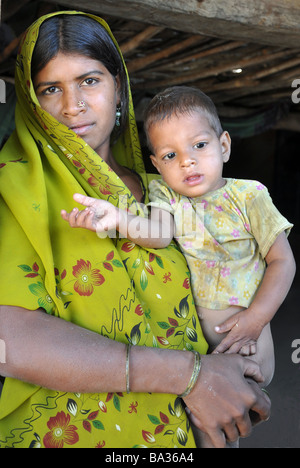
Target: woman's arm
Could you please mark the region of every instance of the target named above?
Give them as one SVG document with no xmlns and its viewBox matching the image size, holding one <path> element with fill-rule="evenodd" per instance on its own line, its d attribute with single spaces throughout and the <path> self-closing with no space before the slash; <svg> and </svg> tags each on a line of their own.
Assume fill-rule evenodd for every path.
<svg viewBox="0 0 300 468">
<path fill-rule="evenodd" d="M 41 310 L 31 311 L 15 307 L 0 306 L 0 338 L 5 344 L 6 351 L 5 364 L 0 364 L 0 374 L 6 377 L 12 377 L 44 387 L 61 391 L 89 393 L 98 392 L 120 392 L 126 390 L 126 377 L 125 372 L 126 348 L 124 344 L 111 340 L 93 332 L 58 318 L 48 315 Z M 143 364 L 149 373 L 145 372 L 145 378 L 144 387 L 139 384 L 136 391 L 162 392 L 170 392 L 173 384 L 176 391 L 180 392 L 184 384 L 179 381 L 158 385 L 148 367 L 152 367 L 149 357 Z M 172 365 L 181 369 L 189 356 L 179 351 Z M 188 381 L 189 366 L 187 365 L 185 381 Z M 134 376 L 132 376 L 131 387 L 134 387 Z M 163 359 L 159 364 L 163 366 Z M 183 372 L 183 381 L 185 376 Z"/>
<path fill-rule="evenodd" d="M 89 393 L 98 392 L 119 392 L 126 391 L 126 374 L 125 370 L 126 354 L 126 346 L 121 343 L 111 340 L 93 332 L 58 318 L 48 315 L 41 310 L 31 311 L 16 307 L 0 306 L 0 338 L 5 344 L 6 352 L 5 363 L 0 364 L 0 374 L 6 377 L 12 377 L 44 387 L 61 391 Z M 135 362 L 136 372 L 132 373 L 130 380 L 131 390 L 138 392 L 181 393 L 188 382 L 193 370 L 193 354 L 180 351 L 156 350 L 146 349 L 146 355 L 132 349 L 130 357 Z M 153 370 L 160 367 L 161 375 L 168 373 L 169 379 L 161 379 Z"/>
<path fill-rule="evenodd" d="M 47 315 L 42 310 L 30 311 L 16 307 L 0 306 L 0 339 L 4 341 L 6 346 L 6 363 L 0 363 L 0 375 L 18 379 L 51 389 L 70 392 L 94 393 L 126 391 L 126 348 L 124 344 L 110 340 L 97 334 L 55 317 Z M 203 356 L 202 368 L 195 388 L 185 401 L 191 412 L 195 422 L 204 431 L 208 433 L 216 446 L 224 447 L 225 441 L 224 433 L 231 441 L 237 432 L 246 437 L 251 432 L 251 424 L 248 413 L 250 409 L 255 410 L 263 421 L 269 416 L 269 402 L 257 385 L 251 387 L 245 379 L 245 375 L 261 382 L 262 377 L 257 364 L 240 356 Z M 132 347 L 130 354 L 130 387 L 132 392 L 182 394 L 186 388 L 192 375 L 194 363 L 194 355 L 190 352 L 141 347 Z"/>
</svg>

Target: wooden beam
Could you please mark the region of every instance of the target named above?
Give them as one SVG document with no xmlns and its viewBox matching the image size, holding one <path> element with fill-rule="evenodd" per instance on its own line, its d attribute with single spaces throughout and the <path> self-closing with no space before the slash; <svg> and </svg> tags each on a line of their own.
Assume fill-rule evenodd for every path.
<svg viewBox="0 0 300 468">
<path fill-rule="evenodd" d="M 226 2 L 218 0 L 120 0 L 90 0 L 83 5 L 82 0 L 47 0 L 52 3 L 67 6 L 73 9 L 88 11 L 98 14 L 113 16 L 165 27 L 190 33 L 263 44 L 300 49 L 300 0 L 226 0 Z"/>
<path fill-rule="evenodd" d="M 176 53 L 184 49 L 188 51 L 190 47 L 198 43 L 202 39 L 198 36 L 191 36 L 182 42 L 178 43 L 160 51 L 152 54 L 150 54 L 145 57 L 138 58 L 131 62 L 127 64 L 128 73 L 132 73 L 142 69 L 155 62 L 164 58 L 167 58 Z"/>
<path fill-rule="evenodd" d="M 248 58 L 234 58 L 230 60 L 224 61 L 213 66 L 205 68 L 198 68 L 190 72 L 178 74 L 163 80 L 147 82 L 147 88 L 162 88 L 168 86 L 172 86 L 192 83 L 210 77 L 217 76 L 223 73 L 231 71 L 238 68 L 245 69 L 251 66 L 263 64 L 276 59 L 284 58 L 288 52 L 282 51 L 272 54 L 267 55 L 265 49 L 262 49 L 256 56 Z M 257 79 L 257 77 L 254 73 L 254 76 L 247 76 L 246 78 Z M 293 65 L 298 64 L 300 59 L 293 60 Z M 141 84 L 141 86 L 145 86 L 145 84 Z"/>
<path fill-rule="evenodd" d="M 150 26 L 144 30 L 140 33 L 125 43 L 121 44 L 120 46 L 121 52 L 122 50 L 123 55 L 126 55 L 133 51 L 143 42 L 150 39 L 151 38 L 160 32 L 165 28 L 162 27 L 154 26 Z"/>
</svg>

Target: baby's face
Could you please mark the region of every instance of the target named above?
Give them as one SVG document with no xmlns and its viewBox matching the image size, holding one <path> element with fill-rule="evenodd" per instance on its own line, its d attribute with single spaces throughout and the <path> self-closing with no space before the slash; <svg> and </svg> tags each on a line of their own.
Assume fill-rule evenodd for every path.
<svg viewBox="0 0 300 468">
<path fill-rule="evenodd" d="M 150 158 L 166 183 L 176 192 L 191 198 L 200 197 L 223 186 L 225 182 L 222 176 L 223 164 L 228 161 L 230 156 L 231 142 L 229 134 L 225 131 L 219 138 L 211 127 L 206 117 L 200 112 L 196 111 L 188 114 L 173 115 L 169 118 L 152 125 L 149 130 L 149 137 L 155 153 Z"/>
</svg>

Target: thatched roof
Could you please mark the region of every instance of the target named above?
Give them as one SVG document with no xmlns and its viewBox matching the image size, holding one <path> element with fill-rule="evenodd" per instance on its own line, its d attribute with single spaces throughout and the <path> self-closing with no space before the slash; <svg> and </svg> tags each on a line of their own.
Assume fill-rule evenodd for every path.
<svg viewBox="0 0 300 468">
<path fill-rule="evenodd" d="M 92 0 L 84 3 L 79 0 L 50 0 L 43 2 L 31 0 L 2 0 L 3 21 L 15 28 L 16 39 L 8 44 L 0 60 L 0 76 L 13 79 L 13 61 L 11 57 L 17 43 L 19 35 L 34 17 L 56 9 L 75 8 L 99 14 L 107 20 L 121 47 L 126 60 L 138 109 L 143 107 L 144 101 L 161 89 L 171 85 L 185 84 L 198 87 L 209 94 L 215 101 L 220 112 L 225 117 L 250 116 L 258 112 L 274 111 L 276 120 L 281 119 L 280 125 L 300 131 L 300 105 L 292 102 L 291 96 L 300 86 L 295 80 L 300 79 L 300 6 L 297 1 L 262 0 L 242 3 L 235 0 L 220 1 L 218 10 L 216 0 L 187 1 L 169 0 L 125 0 Z M 221 3 L 227 7 L 222 10 Z M 281 120 L 285 115 L 285 123 Z M 293 83 L 298 88 L 292 88 Z"/>
</svg>

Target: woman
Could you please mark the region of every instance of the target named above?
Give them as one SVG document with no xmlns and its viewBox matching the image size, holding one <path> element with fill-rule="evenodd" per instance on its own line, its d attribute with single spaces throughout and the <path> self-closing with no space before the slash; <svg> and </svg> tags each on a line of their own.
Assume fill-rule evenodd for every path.
<svg viewBox="0 0 300 468">
<path fill-rule="evenodd" d="M 201 370 L 191 350 L 204 354 L 207 347 L 197 321 L 190 288 L 187 265 L 175 246 L 160 251 L 145 251 L 124 239 L 98 238 L 92 232 L 70 229 L 60 216 L 60 209 L 70 210 L 73 206 L 72 193 L 80 192 L 140 211 L 140 202 L 147 201 L 148 178 L 144 171 L 126 72 L 116 43 L 106 23 L 95 16 L 74 12 L 62 12 L 39 19 L 27 32 L 18 55 L 16 77 L 18 103 L 16 111 L 16 131 L 3 150 L 0 157 L 1 217 L 1 279 L 0 338 L 5 344 L 5 363 L 0 365 L 0 373 L 6 377 L 0 403 L 0 447 L 194 447 L 194 441 L 180 395 L 190 393 L 183 399 L 190 410 L 193 421 L 209 434 L 215 446 L 224 446 L 225 439 L 236 440 L 239 434 L 246 436 L 250 429 L 249 409 L 257 411 L 262 420 L 268 416 L 269 404 L 254 382 L 247 383 L 243 375 L 261 378 L 258 366 L 237 356 L 203 356 Z M 136 345 L 130 349 L 125 344 Z"/>
</svg>

